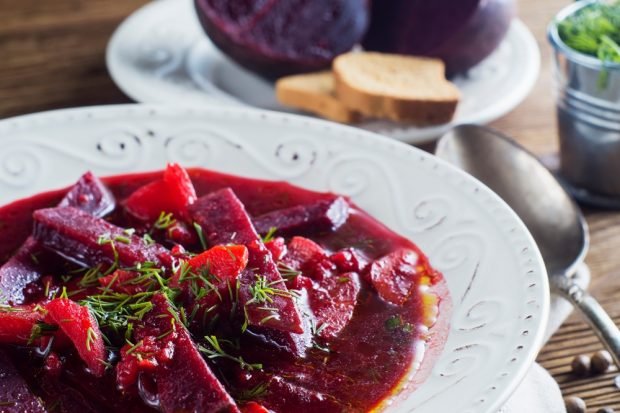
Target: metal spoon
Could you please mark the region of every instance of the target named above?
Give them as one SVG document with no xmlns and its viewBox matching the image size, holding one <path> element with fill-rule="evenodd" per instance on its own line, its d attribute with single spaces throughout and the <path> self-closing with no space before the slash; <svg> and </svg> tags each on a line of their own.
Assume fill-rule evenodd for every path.
<svg viewBox="0 0 620 413">
<path fill-rule="evenodd" d="M 534 156 L 509 138 L 491 129 L 473 125 L 461 125 L 446 133 L 438 142 L 436 155 L 473 175 L 497 193 L 521 218 L 538 244 L 546 266 L 552 290 L 568 300 L 580 310 L 597 335 L 609 350 L 617 366 L 620 367 L 620 331 L 613 321 L 597 301 L 574 282 L 571 276 L 582 261 L 588 249 L 589 239 L 587 224 L 579 208 L 549 170 Z"/>
</svg>

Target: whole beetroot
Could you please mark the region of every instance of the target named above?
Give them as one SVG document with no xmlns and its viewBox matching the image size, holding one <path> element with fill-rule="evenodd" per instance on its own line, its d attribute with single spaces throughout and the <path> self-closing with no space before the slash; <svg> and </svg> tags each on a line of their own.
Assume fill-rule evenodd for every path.
<svg viewBox="0 0 620 413">
<path fill-rule="evenodd" d="M 439 58 L 445 62 L 447 74 L 452 75 L 465 72 L 483 60 L 495 50 L 504 38 L 515 12 L 515 0 L 376 0 L 372 2 L 370 26 L 361 45 L 367 50 L 391 53 L 419 55 Z"/>
<path fill-rule="evenodd" d="M 217 47 L 242 66 L 262 76 L 273 79 L 290 74 L 316 71 L 329 68 L 333 59 L 338 55 L 348 51 L 360 41 L 368 25 L 368 7 L 367 0 L 195 0 L 197 15 L 205 31 Z"/>
</svg>

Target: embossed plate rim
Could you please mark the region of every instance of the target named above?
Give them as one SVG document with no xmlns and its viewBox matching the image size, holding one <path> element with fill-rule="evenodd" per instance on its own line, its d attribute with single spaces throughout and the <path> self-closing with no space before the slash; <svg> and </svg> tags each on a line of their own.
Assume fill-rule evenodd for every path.
<svg viewBox="0 0 620 413">
<path fill-rule="evenodd" d="M 407 189 L 414 184 L 421 188 L 427 184 L 440 195 L 445 195 L 459 210 L 451 215 L 440 216 L 418 235 L 420 242 L 428 242 L 429 234 L 440 233 L 434 249 L 429 254 L 434 262 L 457 261 L 457 267 L 463 263 L 452 254 L 440 254 L 445 239 L 457 239 L 463 230 L 454 224 L 475 224 L 495 232 L 483 235 L 493 242 L 498 235 L 499 245 L 493 245 L 492 256 L 475 261 L 471 281 L 448 279 L 449 285 L 468 286 L 459 294 L 452 290 L 455 306 L 448 348 L 444 349 L 431 378 L 414 393 L 404 393 L 392 399 L 385 411 L 409 411 L 418 406 L 417 412 L 429 411 L 423 404 L 446 406 L 444 400 L 464 400 L 461 411 L 495 413 L 522 380 L 541 346 L 549 309 L 549 291 L 542 258 L 530 234 L 516 215 L 497 195 L 470 176 L 430 154 L 396 141 L 368 132 L 307 117 L 242 108 L 190 108 L 149 105 L 119 105 L 58 110 L 8 119 L 0 121 L 0 141 L 4 145 L 0 157 L 0 203 L 18 198 L 19 191 L 1 190 L 9 174 L 19 177 L 28 166 L 18 160 L 29 152 L 42 163 L 38 167 L 54 168 L 44 177 L 50 181 L 42 186 L 47 189 L 69 183 L 57 181 L 63 169 L 71 170 L 73 180 L 78 169 L 62 159 L 68 155 L 76 163 L 96 164 L 97 159 L 87 160 L 92 154 L 112 161 L 116 155 L 118 172 L 160 168 L 142 168 L 132 158 L 122 159 L 117 149 L 132 150 L 148 163 L 158 150 L 161 156 L 192 159 L 203 143 L 206 147 L 258 160 L 256 168 L 270 168 L 277 172 L 260 173 L 299 183 L 297 179 L 308 179 L 302 186 L 351 190 L 357 203 L 369 194 L 354 192 L 360 178 L 377 179 L 381 186 L 368 189 L 371 201 L 385 188 Z M 484 294 L 488 286 L 478 284 L 470 290 L 480 266 L 480 274 L 499 285 L 517 282 L 519 290 L 505 292 L 498 299 L 515 302 L 515 297 L 531 300 L 532 308 L 501 320 L 480 321 L 479 309 L 490 302 L 486 296 L 469 307 L 457 304 L 457 299 Z M 412 231 L 408 220 L 433 218 L 441 205 L 429 203 L 425 193 L 417 202 L 411 212 L 398 202 L 406 198 L 368 202 L 373 208 L 379 205 L 379 215 L 399 232 Z M 482 378 L 475 363 L 462 373 L 457 371 L 471 351 L 483 354 L 496 364 L 481 366 Z M 347 171 L 343 181 L 319 183 L 323 169 L 337 175 L 339 167 L 353 161 L 364 162 Z M 493 352 L 484 352 L 487 338 L 503 335 L 509 339 L 511 348 L 502 348 L 494 362 Z M 504 265 L 484 267 L 505 253 L 516 262 L 515 268 Z M 397 171 L 406 171 L 408 176 L 424 176 L 428 181 L 412 182 L 404 176 L 392 174 Z M 476 393 L 464 393 L 462 385 L 473 386 Z M 377 169 L 368 174 L 373 159 L 377 159 Z M 236 136 L 233 131 L 252 131 L 245 136 Z M 430 388 L 437 383 L 446 383 L 446 388 Z M 179 152 L 167 153 L 168 143 Z M 171 135 L 169 131 L 184 131 L 185 135 Z M 519 303 L 518 311 L 524 311 L 527 303 Z M 31 183 L 31 193 L 42 189 Z M 459 316 L 466 318 L 465 322 L 455 321 Z M 401 191 L 410 196 L 417 191 Z M 452 384 L 449 375 L 459 379 Z M 460 214 L 471 221 L 460 221 Z M 50 151 L 61 152 L 50 156 Z"/>
</svg>

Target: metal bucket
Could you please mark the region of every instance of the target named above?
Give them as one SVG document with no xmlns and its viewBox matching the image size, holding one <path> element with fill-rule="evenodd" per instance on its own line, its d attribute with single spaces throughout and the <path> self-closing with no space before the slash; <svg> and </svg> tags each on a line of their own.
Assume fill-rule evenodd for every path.
<svg viewBox="0 0 620 413">
<path fill-rule="evenodd" d="M 595 3 L 595 1 L 579 1 L 562 10 L 548 28 L 548 38 L 555 51 L 554 56 L 554 74 L 560 147 L 560 174 L 578 196 L 583 200 L 599 204 L 620 203 L 620 64 L 603 63 L 597 58 L 580 53 L 568 47 L 560 38 L 556 23 L 566 18 L 581 9 Z"/>
</svg>

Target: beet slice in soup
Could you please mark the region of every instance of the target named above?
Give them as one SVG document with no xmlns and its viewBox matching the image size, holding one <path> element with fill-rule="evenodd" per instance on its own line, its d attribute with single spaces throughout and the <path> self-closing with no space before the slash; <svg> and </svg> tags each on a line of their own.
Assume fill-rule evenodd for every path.
<svg viewBox="0 0 620 413">
<path fill-rule="evenodd" d="M 114 210 L 116 203 L 113 195 L 101 181 L 90 172 L 86 172 L 68 192 L 58 206 L 61 207 L 75 207 L 95 217 L 101 218 Z"/>
<path fill-rule="evenodd" d="M 8 262 L 0 268 L 0 302 L 5 303 L 22 304 L 24 299 L 24 290 L 29 283 L 36 281 L 41 277 L 42 270 L 38 258 L 43 252 L 41 246 L 31 237 L 30 236 Z M 75 207 L 96 217 L 103 217 L 115 208 L 116 202 L 112 194 L 99 179 L 90 172 L 86 172 L 67 193 L 58 206 L 65 207 Z"/>
<path fill-rule="evenodd" d="M 293 299 L 284 282 L 270 253 L 257 233 L 244 206 L 231 189 L 227 188 L 212 193 L 198 199 L 189 209 L 196 224 L 200 226 L 205 238 L 210 245 L 225 245 L 231 243 L 245 245 L 248 249 L 249 257 L 247 269 L 241 273 L 239 297 L 249 326 L 265 327 L 293 333 L 302 333 L 301 320 Z M 268 297 L 258 297 L 252 292 L 264 287 L 270 287 L 276 292 Z M 274 310 L 265 310 L 266 306 Z"/>
<path fill-rule="evenodd" d="M 178 317 L 165 296 L 161 294 L 156 294 L 151 301 L 154 307 L 144 318 L 142 325 L 136 331 L 136 338 L 141 340 L 150 335 L 158 337 L 158 341 L 172 341 L 173 347 L 172 360 L 158 368 L 155 373 L 158 397 L 161 409 L 165 413 L 194 412 L 235 413 L 240 412 L 232 398 L 214 374 L 193 342 L 188 331 L 181 325 L 175 322 Z M 169 330 L 174 325 L 173 331 Z"/>
<path fill-rule="evenodd" d="M 334 231 L 346 222 L 349 214 L 349 204 L 344 198 L 340 197 L 335 197 L 337 198 L 324 200 L 308 204 L 273 211 L 254 218 L 253 223 L 256 229 L 259 234 L 267 234 L 274 227 L 278 235 L 297 235 L 305 233 L 313 233 L 327 231 Z"/>
<path fill-rule="evenodd" d="M 172 265 L 173 259 L 168 250 L 157 244 L 146 245 L 142 238 L 130 234 L 124 229 L 74 208 L 67 207 L 37 210 L 33 215 L 35 223 L 33 237 L 46 248 L 54 251 L 68 260 L 87 267 L 92 267 L 102 264 L 110 266 L 131 267 L 149 262 L 155 266 L 168 268 Z"/>
<path fill-rule="evenodd" d="M 21 413 L 25 412 L 32 413 L 47 413 L 47 411 L 38 397 L 31 392 L 26 382 L 20 374 L 5 351 L 0 350 L 0 397 L 3 403 L 0 409 L 3 413 Z"/>
</svg>

